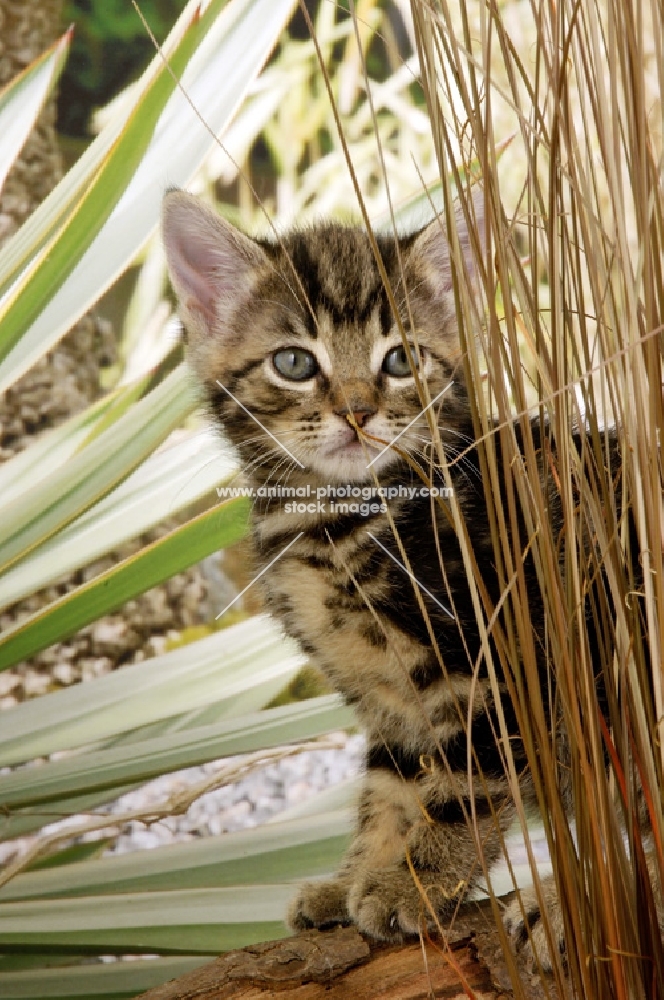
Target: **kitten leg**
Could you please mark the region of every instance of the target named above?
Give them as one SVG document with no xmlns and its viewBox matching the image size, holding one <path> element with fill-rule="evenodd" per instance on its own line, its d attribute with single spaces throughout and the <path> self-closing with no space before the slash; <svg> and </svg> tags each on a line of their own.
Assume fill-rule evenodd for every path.
<svg viewBox="0 0 664 1000">
<path fill-rule="evenodd" d="M 519 891 L 520 900 L 516 898 L 508 905 L 503 918 L 506 929 L 516 951 L 521 951 L 532 962 L 536 956 L 544 971 L 552 970 L 552 961 L 547 931 L 542 920 L 542 911 L 538 895 L 533 885 Z M 548 926 L 554 945 L 563 957 L 566 950 L 563 918 L 554 877 L 550 875 L 541 880 L 541 893 Z"/>
<path fill-rule="evenodd" d="M 350 883 L 348 879 L 339 875 L 329 880 L 304 883 L 299 889 L 298 894 L 290 904 L 287 917 L 287 923 L 295 932 L 315 928 L 324 928 L 339 924 L 350 924 L 347 900 Z"/>
<path fill-rule="evenodd" d="M 361 931 L 381 940 L 399 940 L 424 928 L 436 929 L 438 918 L 451 912 L 480 876 L 482 870 L 477 857 L 478 838 L 488 865 L 499 855 L 498 823 L 505 829 L 513 812 L 504 806 L 495 817 L 495 807 L 479 790 L 466 788 L 467 775 L 456 775 L 453 784 L 438 766 L 409 779 L 385 767 L 369 768 L 361 801 L 357 832 L 337 876 L 333 880 L 303 885 L 289 910 L 289 923 L 295 930 L 353 921 Z M 505 780 L 490 779 L 488 785 L 494 802 L 504 802 L 506 794 Z M 471 799 L 476 819 L 476 832 L 470 829 Z"/>
<path fill-rule="evenodd" d="M 403 807 L 377 797 L 369 775 L 359 804 L 359 829 L 348 851 L 340 870 L 334 878 L 325 881 L 304 883 L 290 906 L 287 921 L 294 930 L 325 927 L 337 923 L 348 923 L 352 920 L 348 907 L 348 896 L 368 853 L 372 855 L 375 865 L 388 867 L 403 858 L 405 835 L 411 825 L 403 814 Z"/>
<path fill-rule="evenodd" d="M 349 893 L 348 906 L 351 917 L 361 930 L 374 937 L 385 940 L 401 940 L 404 936 L 415 935 L 425 928 L 435 932 L 441 919 L 450 914 L 476 883 L 483 872 L 476 853 L 479 838 L 486 863 L 491 864 L 499 852 L 498 822 L 505 828 L 509 822 L 508 810 L 503 810 L 499 820 L 493 814 L 491 808 L 483 810 L 481 797 L 476 796 L 476 833 L 468 825 L 469 808 L 465 813 L 456 797 L 443 800 L 441 790 L 431 778 L 418 782 L 404 782 L 396 776 L 382 774 L 383 793 L 390 782 L 394 785 L 393 794 L 409 795 L 415 806 L 408 831 L 400 846 L 400 857 L 385 868 L 377 868 L 374 862 L 371 827 L 365 828 L 363 841 L 359 836 L 355 846 L 358 853 L 357 874 Z M 495 798 L 503 799 L 505 789 L 500 784 Z M 436 819 L 436 813 L 447 817 L 442 823 Z M 381 823 L 381 812 L 373 817 L 376 823 Z"/>
</svg>

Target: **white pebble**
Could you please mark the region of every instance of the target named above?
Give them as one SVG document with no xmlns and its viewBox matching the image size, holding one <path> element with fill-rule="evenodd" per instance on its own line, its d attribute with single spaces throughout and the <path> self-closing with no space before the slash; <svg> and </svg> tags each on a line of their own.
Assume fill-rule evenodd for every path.
<svg viewBox="0 0 664 1000">
<path fill-rule="evenodd" d="M 312 789 L 310 785 L 304 781 L 296 781 L 287 788 L 286 798 L 289 804 L 293 805 L 304 801 L 310 797 Z"/>
</svg>

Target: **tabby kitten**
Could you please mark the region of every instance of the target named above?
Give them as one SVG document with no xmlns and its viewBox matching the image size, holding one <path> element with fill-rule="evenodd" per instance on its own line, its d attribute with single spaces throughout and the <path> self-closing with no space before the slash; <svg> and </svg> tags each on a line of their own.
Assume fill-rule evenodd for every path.
<svg viewBox="0 0 664 1000">
<path fill-rule="evenodd" d="M 330 881 L 305 884 L 290 907 L 290 923 L 296 930 L 350 921 L 378 939 L 397 940 L 435 922 L 421 895 L 424 889 L 434 914 L 443 917 L 475 886 L 481 873 L 476 844 L 481 842 L 487 864 L 499 856 L 500 834 L 515 816 L 497 743 L 499 708 L 506 719 L 517 769 L 528 774 L 513 707 L 506 693 L 499 707 L 494 702 L 458 540 L 443 506 L 457 503 L 473 533 L 474 552 L 489 595 L 497 602 L 499 590 L 455 320 L 450 253 L 439 221 L 404 239 L 378 237 L 378 246 L 411 347 L 408 358 L 366 233 L 329 222 L 270 241 L 249 239 L 185 192 L 171 191 L 165 197 L 163 229 L 169 270 L 188 336 L 189 358 L 215 416 L 239 451 L 251 484 L 310 489 L 297 514 L 278 497 L 257 497 L 253 511 L 255 571 L 270 567 L 262 578 L 269 608 L 356 711 L 367 735 L 366 773 L 355 837 L 338 874 Z M 454 495 L 441 506 L 419 492 L 422 484 L 408 460 L 431 474 L 431 434 L 413 373 L 425 379 L 443 446 L 451 456 L 468 449 L 462 459 L 448 467 Z M 535 947 L 547 963 L 547 946 L 534 890 L 522 892 L 531 937 L 517 902 L 507 910 L 506 920 L 516 946 Z M 315 497 L 328 487 L 371 488 L 375 476 L 392 495 L 344 509 Z M 459 237 L 469 271 L 474 268 L 468 232 L 460 218 Z M 531 563 L 525 569 L 536 624 L 539 596 Z M 562 923 L 551 881 L 549 915 L 562 940 Z M 434 542 L 434 516 L 442 565 Z M 524 798 L 533 797 L 524 776 Z"/>
</svg>

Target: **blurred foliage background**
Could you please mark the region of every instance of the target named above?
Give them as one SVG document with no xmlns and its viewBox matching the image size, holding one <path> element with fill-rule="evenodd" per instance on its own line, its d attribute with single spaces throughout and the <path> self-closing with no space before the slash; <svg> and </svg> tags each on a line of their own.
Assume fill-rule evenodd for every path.
<svg viewBox="0 0 664 1000">
<path fill-rule="evenodd" d="M 143 71 L 154 55 L 154 48 L 135 9 L 123 0 L 66 0 L 62 16 L 62 25 L 74 24 L 75 33 L 70 55 L 60 83 L 58 98 L 58 128 L 63 135 L 82 138 L 89 135 L 90 118 L 93 110 L 106 104 Z M 142 12 L 157 40 L 161 43 L 185 6 L 184 0 L 145 0 L 141 5 Z"/>
</svg>

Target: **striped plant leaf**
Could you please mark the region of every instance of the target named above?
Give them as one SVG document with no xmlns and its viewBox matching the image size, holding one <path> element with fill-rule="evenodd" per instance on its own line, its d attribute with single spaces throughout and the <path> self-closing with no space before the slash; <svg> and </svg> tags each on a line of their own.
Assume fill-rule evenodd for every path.
<svg viewBox="0 0 664 1000">
<path fill-rule="evenodd" d="M 23 958 L 23 966 L 32 960 L 33 968 L 4 972 L 4 966 L 0 963 L 0 973 L 4 1000 L 129 1000 L 136 995 L 190 972 L 209 961 L 208 957 L 183 956 L 97 964 L 71 965 L 73 955 L 57 960 L 50 954 L 32 954 Z"/>
<path fill-rule="evenodd" d="M 246 534 L 250 502 L 244 498 L 237 498 L 205 512 L 79 588 L 18 624 L 0 640 L 0 668 L 4 669 L 30 657 L 40 650 L 71 635 L 103 615 L 116 610 L 129 600 L 164 581 L 214 552 L 240 540 Z"/>
<path fill-rule="evenodd" d="M 217 436 L 209 432 L 200 432 L 194 435 L 178 433 L 176 439 L 151 456 L 104 498 L 37 548 L 0 577 L 0 607 L 5 606 L 88 564 L 132 538 L 139 536 L 164 519 L 170 517 L 212 493 L 216 485 L 226 482 L 237 469 L 237 462 L 221 444 Z M 63 444 L 63 449 L 73 447 L 73 433 Z M 31 454 L 32 449 L 28 449 L 16 458 Z M 32 473 L 32 464 L 25 483 Z"/>
<path fill-rule="evenodd" d="M 0 888 L 0 904 L 12 901 L 111 895 L 139 892 L 225 887 L 271 883 L 318 876 L 333 871 L 348 843 L 354 820 L 353 801 L 357 787 L 355 782 L 345 782 L 342 788 L 347 804 L 346 808 L 325 810 L 321 795 L 315 797 L 317 808 L 315 815 L 291 819 L 279 819 L 256 828 L 190 842 L 154 848 L 149 851 L 109 856 L 80 863 L 21 874 Z"/>
<path fill-rule="evenodd" d="M 99 137 L 99 144 L 73 179 L 68 174 L 62 190 L 57 189 L 38 213 L 26 233 L 20 232 L 0 257 L 0 289 L 31 262 L 24 275 L 0 307 L 0 389 L 7 386 L 56 343 L 126 267 L 157 225 L 162 191 L 169 185 L 187 183 L 237 108 L 248 87 L 266 59 L 293 6 L 293 0 L 212 0 L 199 17 L 199 4 L 191 0 L 164 46 L 171 70 L 181 81 L 198 112 L 198 116 L 175 85 L 172 74 L 157 54 L 136 93 L 132 106 Z M 219 64 L 224 66 L 224 86 L 219 85 Z M 170 95 L 167 112 L 161 115 Z"/>
<path fill-rule="evenodd" d="M 276 623 L 263 614 L 144 662 L 130 665 L 86 683 L 51 693 L 45 698 L 29 700 L 3 713 L 0 734 L 0 767 L 109 740 L 116 743 L 123 734 L 145 731 L 170 719 L 177 719 L 178 727 L 198 724 L 198 713 L 216 705 L 217 720 L 256 711 L 272 696 L 263 692 L 252 701 L 252 689 L 263 683 L 283 685 L 306 661 L 294 643 L 285 637 Z"/>
<path fill-rule="evenodd" d="M 353 725 L 354 715 L 335 695 L 322 698 L 240 717 L 218 723 L 145 739 L 129 745 L 96 750 L 48 763 L 29 775 L 22 770 L 0 777 L 0 806 L 4 814 L 0 828 L 5 839 L 23 835 L 53 821 L 91 809 L 133 789 L 138 784 L 158 775 L 203 763 L 209 760 L 311 739 Z"/>
<path fill-rule="evenodd" d="M 2 140 L 0 147 L 0 190 L 33 127 L 41 108 L 56 84 L 67 58 L 72 38 L 71 28 L 0 91 L 0 133 Z"/>
<path fill-rule="evenodd" d="M 69 460 L 25 493 L 17 496 L 2 509 L 2 531 L 0 539 L 0 565 L 5 569 L 18 561 L 39 544 L 71 521 L 125 478 L 195 407 L 195 395 L 183 368 L 179 367 L 149 394 L 120 416 L 115 423 Z"/>
</svg>

